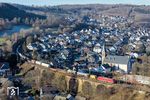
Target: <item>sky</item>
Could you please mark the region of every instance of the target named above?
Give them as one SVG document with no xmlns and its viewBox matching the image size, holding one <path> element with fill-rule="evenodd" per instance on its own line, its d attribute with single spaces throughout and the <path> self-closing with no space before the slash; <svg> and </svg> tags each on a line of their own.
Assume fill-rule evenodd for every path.
<svg viewBox="0 0 150 100">
<path fill-rule="evenodd" d="M 150 5 L 150 0 L 0 0 L 0 2 L 10 3 L 14 3 L 26 5 L 41 5 L 39 6 L 46 5 L 55 5 L 70 4 L 97 4 L 95 3 L 102 4 L 129 4 L 144 5 Z"/>
</svg>

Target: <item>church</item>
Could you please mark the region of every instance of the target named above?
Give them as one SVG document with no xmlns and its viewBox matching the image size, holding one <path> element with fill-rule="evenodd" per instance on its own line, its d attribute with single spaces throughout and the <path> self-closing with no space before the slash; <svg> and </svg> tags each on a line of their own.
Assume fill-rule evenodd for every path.
<svg viewBox="0 0 150 100">
<path fill-rule="evenodd" d="M 123 56 L 111 55 L 107 55 L 106 57 L 105 48 L 103 44 L 102 55 L 102 64 L 107 64 L 112 67 L 115 67 L 115 70 L 118 71 L 122 72 L 123 73 L 130 73 L 132 69 L 132 67 L 131 60 L 129 56 Z"/>
</svg>

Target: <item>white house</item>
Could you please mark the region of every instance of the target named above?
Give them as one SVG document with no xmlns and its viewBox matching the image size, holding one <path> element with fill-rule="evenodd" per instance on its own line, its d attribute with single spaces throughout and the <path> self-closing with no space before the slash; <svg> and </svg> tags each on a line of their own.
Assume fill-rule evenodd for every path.
<svg viewBox="0 0 150 100">
<path fill-rule="evenodd" d="M 97 53 L 101 53 L 102 50 L 100 44 L 96 44 L 94 48 L 93 47 L 93 51 Z"/>
<path fill-rule="evenodd" d="M 130 60 L 130 57 L 128 56 L 115 56 L 109 55 L 107 56 L 106 56 L 104 60 L 104 64 L 109 64 L 110 66 L 114 66 L 116 70 L 120 70 L 121 72 L 128 73 L 130 72 L 132 68 Z"/>
</svg>

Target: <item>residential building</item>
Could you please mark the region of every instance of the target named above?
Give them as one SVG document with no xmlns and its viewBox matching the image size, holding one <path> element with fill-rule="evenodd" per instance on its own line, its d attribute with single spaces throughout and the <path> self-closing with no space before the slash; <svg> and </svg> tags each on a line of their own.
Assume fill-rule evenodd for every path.
<svg viewBox="0 0 150 100">
<path fill-rule="evenodd" d="M 9 64 L 5 62 L 1 63 L 0 64 L 0 76 L 7 75 L 7 72 L 10 71 Z"/>
<path fill-rule="evenodd" d="M 103 64 L 108 64 L 113 67 L 115 67 L 115 71 L 116 70 L 120 71 L 124 73 L 129 73 L 131 71 L 132 67 L 131 60 L 130 62 L 130 57 L 128 56 L 119 56 L 113 55 L 110 55 L 106 56 L 103 62 Z"/>
</svg>

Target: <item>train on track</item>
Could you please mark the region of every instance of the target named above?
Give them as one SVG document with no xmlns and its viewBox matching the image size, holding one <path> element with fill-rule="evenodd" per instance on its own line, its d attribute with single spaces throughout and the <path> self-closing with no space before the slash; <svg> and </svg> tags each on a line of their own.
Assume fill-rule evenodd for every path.
<svg viewBox="0 0 150 100">
<path fill-rule="evenodd" d="M 120 77 L 120 79 L 116 79 L 110 78 L 103 76 L 91 75 L 95 77 L 95 79 L 101 82 L 109 83 L 114 84 L 118 84 L 116 83 L 122 84 L 120 83 L 133 84 L 139 84 L 146 85 L 150 85 L 150 78 L 148 77 L 136 75 L 125 75 Z M 28 60 L 30 59 L 20 53 L 18 53 L 21 58 L 25 59 L 29 62 L 35 64 L 48 68 L 50 68 L 56 70 L 56 69 L 50 67 L 53 66 L 53 64 L 51 61 L 49 64 L 41 62 L 41 61 L 32 60 Z M 77 72 L 78 75 L 86 76 L 86 77 L 90 74 L 86 73 Z M 75 71 L 69 70 L 66 72 L 71 73 L 75 73 Z"/>
</svg>

